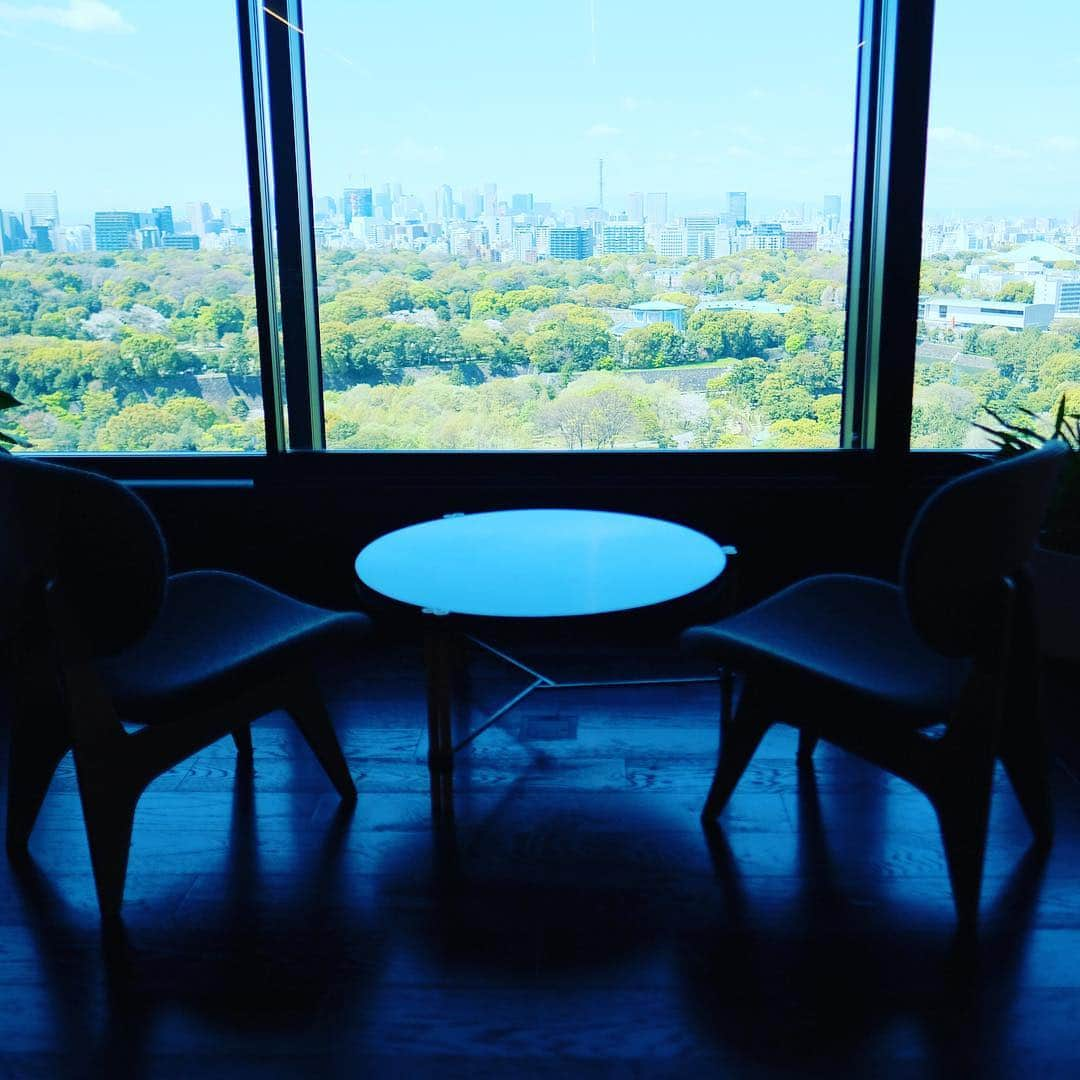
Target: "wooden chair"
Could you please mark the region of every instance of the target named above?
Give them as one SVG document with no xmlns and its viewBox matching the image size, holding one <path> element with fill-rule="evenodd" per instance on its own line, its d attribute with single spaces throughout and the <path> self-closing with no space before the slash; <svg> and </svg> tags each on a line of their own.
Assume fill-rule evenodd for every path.
<svg viewBox="0 0 1080 1080">
<path fill-rule="evenodd" d="M 711 821 L 722 811 L 771 723 L 781 720 L 800 729 L 799 759 L 806 765 L 821 737 L 911 782 L 930 798 L 938 817 L 960 923 L 973 925 L 978 909 L 995 759 L 1002 761 L 1038 843 L 1051 843 L 1052 823 L 1046 746 L 1035 705 L 1038 653 L 1025 570 L 1067 448 L 1055 440 L 1037 451 L 984 467 L 944 485 L 924 504 L 908 533 L 897 584 L 864 577 L 834 574 L 805 579 L 732 618 L 684 632 L 685 645 L 707 652 L 743 676 L 742 694 L 734 710 L 730 691 L 722 694 L 721 753 L 702 816 Z"/>
<path fill-rule="evenodd" d="M 371 625 L 365 615 L 320 610 L 235 573 L 203 571 L 167 576 L 164 541 L 148 508 L 122 485 L 91 473 L 0 455 L 0 639 L 8 638 L 15 712 L 9 766 L 7 849 L 12 856 L 23 853 L 55 769 L 68 750 L 73 751 L 97 894 L 103 916 L 114 916 L 121 906 L 135 807 L 144 789 L 157 776 L 229 733 L 241 754 L 251 755 L 250 722 L 275 709 L 287 709 L 343 800 L 355 801 L 356 789 L 314 679 L 310 660 L 333 643 L 350 644 L 365 638 Z M 130 734 L 122 723 L 142 726 Z"/>
</svg>

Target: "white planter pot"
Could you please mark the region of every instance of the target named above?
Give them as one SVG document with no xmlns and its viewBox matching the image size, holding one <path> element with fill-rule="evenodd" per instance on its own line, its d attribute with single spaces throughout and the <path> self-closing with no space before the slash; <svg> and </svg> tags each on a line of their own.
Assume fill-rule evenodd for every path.
<svg viewBox="0 0 1080 1080">
<path fill-rule="evenodd" d="M 1036 546 L 1031 565 L 1039 624 L 1040 645 L 1043 653 L 1056 658 L 1080 659 L 1080 556 L 1063 553 Z"/>
</svg>

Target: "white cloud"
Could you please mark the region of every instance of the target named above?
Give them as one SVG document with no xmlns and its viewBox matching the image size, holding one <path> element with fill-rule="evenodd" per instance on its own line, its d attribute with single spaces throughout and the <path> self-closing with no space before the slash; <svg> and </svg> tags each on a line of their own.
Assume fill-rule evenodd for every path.
<svg viewBox="0 0 1080 1080">
<path fill-rule="evenodd" d="M 622 129 L 603 123 L 594 124 L 584 132 L 585 136 L 591 138 L 607 138 L 616 137 L 622 134 Z"/>
<path fill-rule="evenodd" d="M 947 126 L 928 128 L 928 140 L 936 144 L 988 155 L 1000 159 L 1024 159 L 1030 156 L 1027 152 L 1007 145 L 993 143 L 974 133 Z"/>
<path fill-rule="evenodd" d="M 750 158 L 755 156 L 754 151 L 744 146 L 733 144 L 726 148 L 727 156 L 731 158 L 742 159 Z"/>
<path fill-rule="evenodd" d="M 135 29 L 117 9 L 100 0 L 68 0 L 67 6 L 59 5 L 32 4 L 26 6 L 0 2 L 0 18 L 13 22 L 45 23 L 80 32 L 99 32 L 130 33 Z"/>
</svg>

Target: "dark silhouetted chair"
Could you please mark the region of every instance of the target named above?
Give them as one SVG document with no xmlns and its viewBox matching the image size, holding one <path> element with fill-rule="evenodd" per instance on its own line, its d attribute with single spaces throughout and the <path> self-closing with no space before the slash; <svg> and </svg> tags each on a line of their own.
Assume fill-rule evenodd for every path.
<svg viewBox="0 0 1080 1080">
<path fill-rule="evenodd" d="M 136 803 L 152 779 L 230 732 L 241 756 L 251 754 L 251 721 L 278 708 L 288 711 L 343 800 L 354 801 L 357 792 L 316 684 L 311 662 L 317 651 L 363 638 L 370 628 L 366 616 L 318 609 L 231 572 L 203 571 L 167 576 L 165 546 L 149 509 L 124 486 L 95 474 L 0 455 L 0 636 L 9 640 L 15 712 L 9 767 L 7 845 L 10 855 L 23 853 L 57 764 L 70 748 L 73 754 L 98 898 L 103 916 L 115 915 L 121 904 Z M 129 734 L 123 724 L 141 726 Z"/>
<path fill-rule="evenodd" d="M 723 809 L 771 723 L 781 721 L 800 728 L 799 760 L 807 765 L 819 736 L 905 779 L 929 796 L 938 817 L 960 924 L 973 925 L 978 909 L 995 759 L 1001 759 L 1038 843 L 1048 844 L 1053 836 L 1047 752 L 1035 706 L 1038 655 L 1025 569 L 1067 448 L 1057 440 L 1041 449 L 981 468 L 944 485 L 925 502 L 909 531 L 901 561 L 899 585 L 860 576 L 826 575 L 805 579 L 749 609 L 709 626 L 692 627 L 682 635 L 686 646 L 707 652 L 744 677 L 736 709 L 729 679 L 722 694 L 720 756 L 703 814 L 710 821 Z"/>
</svg>

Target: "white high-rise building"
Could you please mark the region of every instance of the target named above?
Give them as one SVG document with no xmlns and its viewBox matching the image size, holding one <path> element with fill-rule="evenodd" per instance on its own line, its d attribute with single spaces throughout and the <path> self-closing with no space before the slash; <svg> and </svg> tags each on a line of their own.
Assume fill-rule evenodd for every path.
<svg viewBox="0 0 1080 1080">
<path fill-rule="evenodd" d="M 52 228 L 59 224 L 58 194 L 54 191 L 43 193 L 27 193 L 24 198 L 24 206 L 27 223 L 32 227 L 45 226 Z"/>
<path fill-rule="evenodd" d="M 668 192 L 651 192 L 646 195 L 645 202 L 645 219 L 650 225 L 663 226 L 668 223 Z"/>
<path fill-rule="evenodd" d="M 635 223 L 643 223 L 645 218 L 644 201 L 644 195 L 640 192 L 632 192 L 627 197 L 627 217 L 630 222 Z"/>
<path fill-rule="evenodd" d="M 666 225 L 656 230 L 654 242 L 657 255 L 668 258 L 685 258 L 687 254 L 687 234 L 685 229 L 675 225 Z"/>
</svg>

